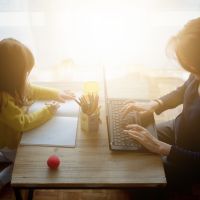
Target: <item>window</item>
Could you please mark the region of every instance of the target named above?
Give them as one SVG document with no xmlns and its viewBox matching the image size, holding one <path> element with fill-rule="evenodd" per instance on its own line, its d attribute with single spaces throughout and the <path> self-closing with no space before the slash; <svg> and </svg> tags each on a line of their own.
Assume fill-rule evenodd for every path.
<svg viewBox="0 0 200 200">
<path fill-rule="evenodd" d="M 0 39 L 8 37 L 13 37 L 25 43 L 34 53 L 36 60 L 36 66 L 31 75 L 31 80 L 56 81 L 62 81 L 68 79 L 80 79 L 86 76 L 78 76 L 75 71 L 85 69 L 94 70 L 102 66 L 114 69 L 127 68 L 134 70 L 142 70 L 148 73 L 153 71 L 159 73 L 168 72 L 178 77 L 178 74 L 173 71 L 180 71 L 180 76 L 184 76 L 178 65 L 178 64 L 166 57 L 165 49 L 168 39 L 173 35 L 189 20 L 199 16 L 200 4 L 199 0 L 165 0 L 161 1 L 151 0 L 126 0 L 122 1 L 108 0 L 90 0 L 86 1 L 78 0 L 9 0 L 0 0 Z"/>
</svg>

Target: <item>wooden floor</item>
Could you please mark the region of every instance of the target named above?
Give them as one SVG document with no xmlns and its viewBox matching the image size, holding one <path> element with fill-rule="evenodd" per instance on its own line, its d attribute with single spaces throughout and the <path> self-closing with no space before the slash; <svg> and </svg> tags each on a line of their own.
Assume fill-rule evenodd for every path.
<svg viewBox="0 0 200 200">
<path fill-rule="evenodd" d="M 116 191 L 112 190 L 107 191 L 107 190 L 60 190 L 48 190 L 50 191 L 44 190 L 39 190 L 34 192 L 34 200 L 71 200 L 69 199 L 76 200 L 98 200 L 102 199 L 109 200 L 118 200 L 122 199 L 125 200 L 129 200 L 134 198 L 130 191 L 128 192 L 117 190 Z M 11 188 L 7 188 L 7 190 L 3 191 L 2 195 L 0 196 L 1 198 L 1 200 L 13 200 L 15 199 Z M 27 196 L 24 191 L 24 197 Z"/>
<path fill-rule="evenodd" d="M 164 199 L 169 200 L 199 200 L 200 198 L 200 185 L 196 185 L 194 186 L 193 186 L 192 190 L 188 191 L 183 190 L 178 192 L 172 191 L 165 193 L 161 191 L 150 189 L 131 190 L 47 190 L 37 190 L 34 192 L 34 196 L 33 200 L 144 200 L 157 200 L 155 199 L 162 200 Z M 2 190 L 4 191 L 1 191 L 0 198 L 2 200 L 15 200 L 14 194 L 11 187 L 7 186 L 7 187 Z M 23 196 L 24 200 L 27 199 L 27 192 L 23 190 Z"/>
<path fill-rule="evenodd" d="M 67 190 L 52 190 L 48 191 L 42 190 L 40 191 L 35 191 L 34 196 L 34 200 L 102 200 L 100 199 L 109 200 L 121 200 L 121 199 L 125 200 L 138 199 L 137 194 L 134 195 L 134 193 L 130 191 L 116 190 Z M 13 200 L 15 199 L 13 193 L 11 189 L 7 189 L 1 196 L 1 200 Z"/>
<path fill-rule="evenodd" d="M 153 189 L 147 190 L 142 189 L 138 190 L 47 190 L 36 190 L 34 193 L 34 200 L 103 200 L 120 200 L 149 199 L 147 200 L 156 199 L 162 199 L 177 200 L 181 199 L 186 200 L 195 200 L 200 199 L 200 185 L 195 185 L 188 191 L 169 192 L 162 197 L 158 195 L 163 195 L 163 193 L 160 194 L 158 191 L 154 191 Z M 155 79 L 149 79 L 149 88 L 151 92 L 151 99 L 157 98 L 161 95 L 166 94 L 166 92 L 170 91 L 180 85 L 181 83 L 180 79 L 174 79 L 159 78 Z M 8 186 L 2 190 L 0 194 L 0 200 L 14 200 L 14 194 L 12 188 Z M 173 118 L 180 112 L 180 108 L 165 112 L 156 119 L 157 123 L 158 122 L 172 118 Z M 24 191 L 23 194 L 26 200 L 27 195 L 27 191 Z"/>
</svg>

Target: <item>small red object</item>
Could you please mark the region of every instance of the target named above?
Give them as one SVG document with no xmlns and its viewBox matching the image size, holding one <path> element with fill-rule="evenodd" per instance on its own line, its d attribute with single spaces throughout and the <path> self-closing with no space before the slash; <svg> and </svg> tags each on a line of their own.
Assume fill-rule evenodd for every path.
<svg viewBox="0 0 200 200">
<path fill-rule="evenodd" d="M 60 160 L 58 156 L 54 155 L 53 155 L 49 157 L 47 161 L 47 166 L 48 164 L 49 168 L 53 169 L 57 169 L 60 163 Z"/>
</svg>

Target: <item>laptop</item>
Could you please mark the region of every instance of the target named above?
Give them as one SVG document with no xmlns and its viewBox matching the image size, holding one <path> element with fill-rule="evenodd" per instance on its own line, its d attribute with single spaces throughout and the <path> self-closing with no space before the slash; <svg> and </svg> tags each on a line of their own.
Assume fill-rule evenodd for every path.
<svg viewBox="0 0 200 200">
<path fill-rule="evenodd" d="M 156 130 L 154 117 L 153 113 L 147 112 L 149 113 L 141 114 L 137 112 L 130 112 L 123 120 L 120 111 L 127 101 L 130 101 L 131 99 L 119 98 L 108 98 L 107 89 L 105 70 L 104 70 L 103 74 L 104 78 L 105 105 L 106 111 L 106 118 L 108 134 L 109 142 L 109 146 L 110 150 L 131 151 L 146 151 L 146 149 L 129 135 L 129 134 L 123 132 L 124 129 L 127 124 L 138 124 L 142 126 L 148 130 L 151 134 L 157 138 L 157 134 Z M 139 102 L 149 101 L 148 100 L 138 99 L 132 99 L 133 100 Z"/>
</svg>

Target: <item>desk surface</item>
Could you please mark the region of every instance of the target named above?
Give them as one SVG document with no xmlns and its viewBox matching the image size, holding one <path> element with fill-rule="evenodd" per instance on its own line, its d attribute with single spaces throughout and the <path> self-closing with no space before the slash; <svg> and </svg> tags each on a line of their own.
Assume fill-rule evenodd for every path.
<svg viewBox="0 0 200 200">
<path fill-rule="evenodd" d="M 19 146 L 16 158 L 11 182 L 14 187 L 25 187 L 45 188 L 52 187 L 81 188 L 106 188 L 145 187 L 166 186 L 166 180 L 161 158 L 156 155 L 148 153 L 124 152 L 113 152 L 109 150 L 108 139 L 104 109 L 102 107 L 101 114 L 102 123 L 100 126 L 99 133 L 95 133 L 91 134 L 82 132 L 80 128 L 80 122 L 79 124 L 77 134 L 76 148 L 37 147 L 35 146 Z M 57 154 L 61 160 L 61 164 L 58 170 L 54 171 L 49 170 L 47 166 L 46 161 L 51 154 Z"/>
<path fill-rule="evenodd" d="M 84 187 L 113 187 L 160 186 L 164 186 L 166 183 L 165 175 L 160 157 L 156 155 L 146 153 L 124 152 L 110 152 L 108 145 L 108 138 L 105 123 L 105 118 L 103 118 L 99 133 L 93 134 L 87 134 L 82 132 L 79 124 L 76 148 L 63 148 L 47 147 L 25 146 L 20 146 L 18 150 L 13 173 L 12 180 L 12 185 L 16 187 Z M 46 164 L 46 161 L 50 154 L 57 154 L 61 160 L 61 164 L 58 170 L 54 171 L 49 170 Z"/>
</svg>

